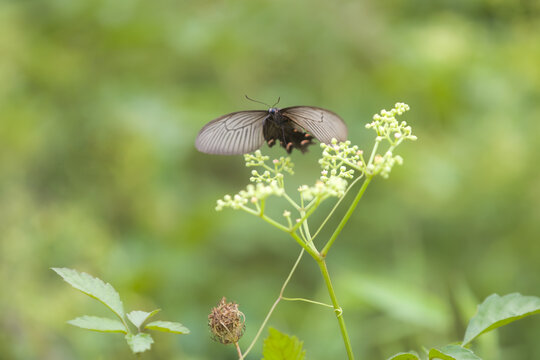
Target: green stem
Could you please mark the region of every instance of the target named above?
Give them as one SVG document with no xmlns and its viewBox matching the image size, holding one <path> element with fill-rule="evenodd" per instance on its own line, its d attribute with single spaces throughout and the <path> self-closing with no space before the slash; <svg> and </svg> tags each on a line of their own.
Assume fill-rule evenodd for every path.
<svg viewBox="0 0 540 360">
<path fill-rule="evenodd" d="M 381 140 L 376 140 L 376 141 L 373 148 L 367 165 L 371 165 L 374 159 L 374 157 L 378 148 L 380 141 Z"/>
<path fill-rule="evenodd" d="M 311 244 L 312 244 L 312 239 L 309 228 L 307 221 L 307 218 L 303 223 L 304 232 L 306 239 L 307 242 Z"/>
<path fill-rule="evenodd" d="M 261 215 L 257 213 L 256 215 L 259 216 L 265 221 L 281 230 L 285 232 L 289 232 L 290 231 L 289 228 L 286 227 L 274 220 L 263 214 L 264 215 Z"/>
<path fill-rule="evenodd" d="M 345 346 L 349 360 L 353 360 L 354 356 L 352 350 L 352 348 L 348 334 L 344 321 L 342 308 L 340 307 L 335 294 L 328 271 L 324 258 L 317 261 L 326 284 L 333 306 L 340 328 L 342 336 Z"/>
<path fill-rule="evenodd" d="M 308 223 L 307 218 L 303 221 L 302 222 L 303 226 L 298 230 L 302 230 L 303 227 L 304 238 L 305 236 L 305 242 L 311 245 L 312 246 L 314 246 L 312 240 L 310 232 Z M 303 211 L 300 211 L 300 214 L 302 218 L 305 216 L 305 211 L 301 210 Z"/>
<path fill-rule="evenodd" d="M 283 295 L 284 291 L 297 267 L 304 253 L 304 249 L 302 249 L 295 263 L 289 273 L 285 281 L 282 286 L 280 293 L 278 297 L 275 301 L 265 318 L 253 340 L 249 346 L 244 353 L 241 359 L 245 358 L 252 349 L 262 332 L 272 314 L 279 302 L 283 299 Z"/>
<path fill-rule="evenodd" d="M 312 237 L 312 240 L 315 239 L 327 222 L 339 206 L 350 190 L 362 177 L 364 175 L 360 175 L 362 176 L 357 177 L 349 186 L 342 197 L 335 204 L 330 212 L 321 224 L 315 233 Z"/>
<path fill-rule="evenodd" d="M 329 240 L 326 244 L 320 254 L 324 259 L 332 245 L 348 221 L 350 217 L 354 211 L 358 203 L 362 197 L 365 191 L 371 180 L 371 177 L 367 176 L 365 179 L 358 193 L 344 216 L 336 229 Z"/>
<path fill-rule="evenodd" d="M 302 240 L 295 232 L 291 232 L 290 234 L 302 247 L 303 248 L 317 261 L 321 260 L 321 255 L 319 254 L 317 250 L 312 243 L 307 243 Z"/>
<path fill-rule="evenodd" d="M 297 230 L 300 226 L 302 226 L 303 221 L 305 221 L 317 208 L 320 202 L 320 199 L 318 199 L 314 206 L 313 206 L 306 212 L 304 216 L 301 216 L 301 219 L 296 224 L 290 231 L 293 232 Z"/>
<path fill-rule="evenodd" d="M 309 303 L 323 306 L 333 308 L 333 305 L 331 305 L 316 301 L 303 298 L 292 298 L 282 297 L 282 300 L 291 301 L 301 301 Z"/>
<path fill-rule="evenodd" d="M 260 216 L 263 216 L 264 215 L 265 205 L 265 199 L 263 199 L 259 202 L 261 203 L 260 207 L 258 206 L 257 206 L 260 213 Z"/>
<path fill-rule="evenodd" d="M 300 206 L 297 204 L 296 203 L 291 197 L 290 199 L 290 196 L 285 193 L 283 195 L 286 200 L 297 210 L 300 210 Z"/>
</svg>

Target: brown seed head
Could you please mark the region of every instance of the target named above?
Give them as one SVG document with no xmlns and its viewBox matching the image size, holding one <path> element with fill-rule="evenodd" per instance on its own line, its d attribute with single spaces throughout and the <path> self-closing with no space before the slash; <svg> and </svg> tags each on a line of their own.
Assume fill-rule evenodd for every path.
<svg viewBox="0 0 540 360">
<path fill-rule="evenodd" d="M 245 327 L 245 317 L 243 313 L 238 310 L 238 304 L 233 302 L 227 303 L 225 297 L 223 297 L 217 306 L 213 308 L 208 316 L 210 330 L 212 334 L 212 339 L 223 344 L 237 343 L 244 333 Z"/>
</svg>

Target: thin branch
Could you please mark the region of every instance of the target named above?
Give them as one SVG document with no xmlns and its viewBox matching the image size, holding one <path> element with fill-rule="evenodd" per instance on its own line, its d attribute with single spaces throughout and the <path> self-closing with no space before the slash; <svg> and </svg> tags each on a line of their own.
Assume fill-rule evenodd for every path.
<svg viewBox="0 0 540 360">
<path fill-rule="evenodd" d="M 251 351 L 256 342 L 260 336 L 268 321 L 279 302 L 283 298 L 283 294 L 295 271 L 304 253 L 304 249 L 302 249 L 298 257 L 290 271 L 288 275 L 281 288 L 279 295 L 273 304 L 260 327 L 251 343 L 244 353 L 244 358 Z"/>
</svg>

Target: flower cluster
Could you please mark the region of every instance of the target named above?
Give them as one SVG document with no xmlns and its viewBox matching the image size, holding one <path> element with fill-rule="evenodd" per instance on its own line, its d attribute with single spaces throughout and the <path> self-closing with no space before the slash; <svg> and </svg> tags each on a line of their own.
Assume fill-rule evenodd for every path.
<svg viewBox="0 0 540 360">
<path fill-rule="evenodd" d="M 246 154 L 244 155 L 245 163 L 246 167 L 257 166 L 263 166 L 265 165 L 265 161 L 269 160 L 269 156 L 263 156 L 260 150 L 257 150 L 253 153 Z"/>
<path fill-rule="evenodd" d="M 256 204 L 261 200 L 263 200 L 272 195 L 281 196 L 285 193 L 284 189 L 278 185 L 278 182 L 274 180 L 267 185 L 261 182 L 255 185 L 249 184 L 246 189 L 233 196 L 229 195 L 225 195 L 224 198 L 217 201 L 216 211 L 221 211 L 224 207 L 229 207 L 233 209 L 241 209 L 249 202 Z"/>
<path fill-rule="evenodd" d="M 393 151 L 403 140 L 417 140 L 416 136 L 412 134 L 412 128 L 404 121 L 399 122 L 396 117 L 409 110 L 409 106 L 404 103 L 396 103 L 393 109 L 389 111 L 383 109 L 380 113 L 373 116 L 373 121 L 365 126 L 366 128 L 375 130 L 377 134 L 375 150 L 381 141 L 386 139 L 390 146 L 383 155 L 373 153 L 366 167 L 366 172 L 372 176 L 376 175 L 380 175 L 384 178 L 388 177 L 394 165 L 403 163 L 403 159 L 397 155 L 393 155 Z"/>
<path fill-rule="evenodd" d="M 338 176 L 330 176 L 325 182 L 321 181 L 317 181 L 315 185 L 311 187 L 306 185 L 300 186 L 298 190 L 304 200 L 310 201 L 316 198 L 323 200 L 329 197 L 341 197 L 345 194 L 348 184 L 346 180 Z"/>
<path fill-rule="evenodd" d="M 273 168 L 265 163 L 271 158 L 267 156 L 262 155 L 261 151 L 258 150 L 252 154 L 248 154 L 244 155 L 246 167 L 260 167 L 265 169 L 261 172 L 254 170 L 251 173 L 250 181 L 256 184 L 249 184 L 246 189 L 233 196 L 229 195 L 224 196 L 224 198 L 217 201 L 216 211 L 219 211 L 226 207 L 237 209 L 246 209 L 246 205 L 249 203 L 255 204 L 255 208 L 259 209 L 259 201 L 263 200 L 272 195 L 281 196 L 285 193 L 283 179 L 285 173 L 294 174 L 293 169 L 294 165 L 291 161 L 289 157 L 283 157 L 272 160 Z"/>
<path fill-rule="evenodd" d="M 253 154 L 248 154 L 244 155 L 246 167 L 261 167 L 265 170 L 261 173 L 256 170 L 252 170 L 250 180 L 252 182 L 259 183 L 263 182 L 269 184 L 275 181 L 281 182 L 283 178 L 283 173 L 286 172 L 293 176 L 294 172 L 293 169 L 294 165 L 289 157 L 282 157 L 273 160 L 273 168 L 267 165 L 266 162 L 270 158 L 267 156 L 263 156 L 259 149 Z"/>
<path fill-rule="evenodd" d="M 355 169 L 363 173 L 365 162 L 363 158 L 363 153 L 356 145 L 352 146 L 350 141 L 338 143 L 334 138 L 330 144 L 321 143 L 322 153 L 322 158 L 318 161 L 322 168 L 321 175 L 321 181 L 326 182 L 332 177 L 335 176 L 345 179 L 353 179 Z"/>
<path fill-rule="evenodd" d="M 366 124 L 366 128 L 375 130 L 377 134 L 377 141 L 381 141 L 383 139 L 387 139 L 392 145 L 396 145 L 405 139 L 414 140 L 418 138 L 414 135 L 412 135 L 412 128 L 404 121 L 398 122 L 395 115 L 401 115 L 410 109 L 408 105 L 404 103 L 396 103 L 393 109 L 389 111 L 383 110 L 378 114 L 374 115 L 371 123 Z"/>
<path fill-rule="evenodd" d="M 294 165 L 289 157 L 282 157 L 269 162 L 270 158 L 261 154 L 261 150 L 245 155 L 245 166 L 260 168 L 252 170 L 250 180 L 253 184 L 248 185 L 246 189 L 233 196 L 227 195 L 217 202 L 216 210 L 221 210 L 226 207 L 244 210 L 264 215 L 264 200 L 271 195 L 283 197 L 297 210 L 305 210 L 304 201 L 321 201 L 330 197 L 343 197 L 347 191 L 351 180 L 357 177 L 381 175 L 383 178 L 387 178 L 395 164 L 402 164 L 403 160 L 399 155 L 393 155 L 394 149 L 404 140 L 416 140 L 411 128 L 405 121 L 398 122 L 396 117 L 409 110 L 409 105 L 397 102 L 391 111 L 383 110 L 378 114 L 374 115 L 373 121 L 365 126 L 375 130 L 377 134 L 375 144 L 366 162 L 363 151 L 349 141 L 339 142 L 334 138 L 330 144 L 321 143 L 322 156 L 319 162 L 321 169 L 321 176 L 314 186 L 303 185 L 298 189 L 302 201 L 298 204 L 285 192 L 284 173 L 294 174 L 293 169 Z M 380 144 L 385 138 L 388 142 L 388 147 L 381 155 L 378 151 Z"/>
<path fill-rule="evenodd" d="M 402 165 L 403 163 L 403 159 L 401 156 L 397 155 L 394 156 L 391 151 L 387 151 L 384 156 L 378 155 L 374 157 L 373 164 L 368 165 L 368 170 L 372 175 L 376 175 L 380 174 L 383 178 L 387 179 L 392 169 L 395 164 Z"/>
</svg>

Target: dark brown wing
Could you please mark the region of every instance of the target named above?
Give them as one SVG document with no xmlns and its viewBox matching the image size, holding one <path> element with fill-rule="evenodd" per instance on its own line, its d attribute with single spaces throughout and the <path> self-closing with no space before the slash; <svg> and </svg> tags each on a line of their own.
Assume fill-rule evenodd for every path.
<svg viewBox="0 0 540 360">
<path fill-rule="evenodd" d="M 268 116 L 268 112 L 261 110 L 235 112 L 224 115 L 210 122 L 203 127 L 198 134 L 196 140 L 195 145 L 198 150 L 204 153 L 226 155 L 245 154 L 256 150 L 260 148 L 264 142 L 263 131 L 263 119 Z"/>
<path fill-rule="evenodd" d="M 348 132 L 346 124 L 344 122 L 338 115 L 331 111 L 317 107 L 305 106 L 296 106 L 292 107 L 288 107 L 280 110 L 281 114 L 287 117 L 296 124 L 304 129 L 320 141 L 327 144 L 331 143 L 332 138 L 336 138 L 338 141 L 342 142 L 347 140 Z"/>
</svg>

